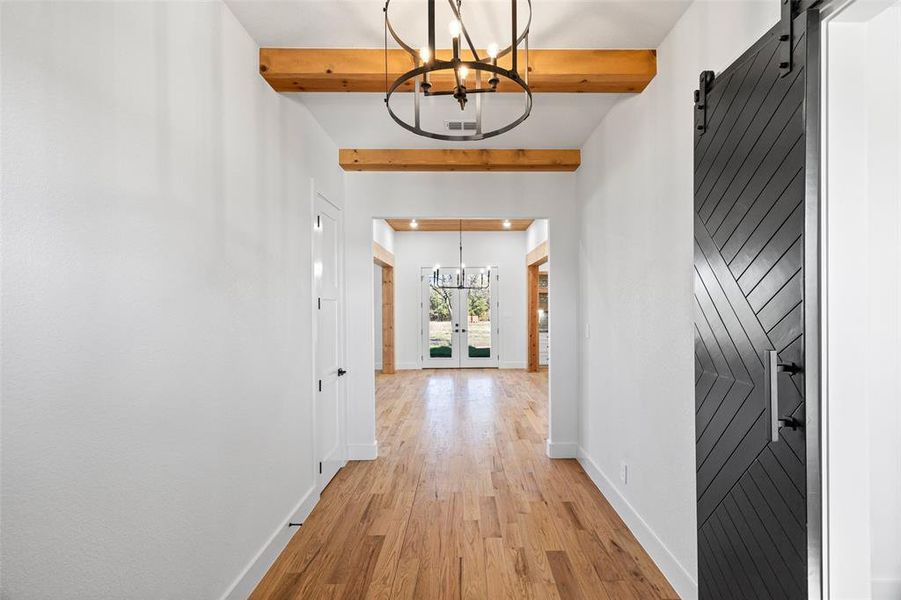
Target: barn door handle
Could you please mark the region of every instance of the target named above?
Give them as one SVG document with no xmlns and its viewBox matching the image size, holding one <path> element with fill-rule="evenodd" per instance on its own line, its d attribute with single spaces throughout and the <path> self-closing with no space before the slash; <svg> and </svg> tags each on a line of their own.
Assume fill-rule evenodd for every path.
<svg viewBox="0 0 901 600">
<path fill-rule="evenodd" d="M 779 372 L 786 372 L 792 375 L 802 372 L 802 368 L 794 363 L 777 363 L 777 368 Z"/>
<path fill-rule="evenodd" d="M 779 413 L 778 384 L 778 372 L 785 372 L 793 375 L 804 371 L 801 367 L 794 363 L 779 363 L 778 354 L 775 350 L 766 350 L 765 355 L 765 377 L 766 381 L 765 394 L 770 413 L 770 441 L 779 442 L 779 431 L 781 427 L 787 427 L 793 430 L 804 425 L 792 416 L 780 418 Z"/>
<path fill-rule="evenodd" d="M 778 418 L 781 427 L 789 428 L 794 431 L 803 426 L 802 422 L 794 417 L 788 416 L 789 417 Z"/>
</svg>

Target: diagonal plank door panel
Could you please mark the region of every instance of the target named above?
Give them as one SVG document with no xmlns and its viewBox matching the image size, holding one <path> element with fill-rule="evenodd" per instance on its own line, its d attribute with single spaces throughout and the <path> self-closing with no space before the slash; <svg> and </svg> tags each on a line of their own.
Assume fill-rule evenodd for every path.
<svg viewBox="0 0 901 600">
<path fill-rule="evenodd" d="M 792 72 L 780 77 L 780 52 L 775 28 L 712 83 L 707 96 L 707 129 L 695 135 L 695 262 L 696 450 L 700 597 L 721 599 L 806 598 L 807 559 L 806 466 L 804 430 L 781 428 L 778 442 L 770 442 L 771 413 L 766 392 L 766 352 L 777 350 L 780 362 L 803 365 L 804 340 L 803 255 L 805 179 L 805 135 L 804 120 L 806 39 L 803 16 L 795 20 Z M 778 374 L 779 417 L 804 418 L 803 374 Z"/>
</svg>

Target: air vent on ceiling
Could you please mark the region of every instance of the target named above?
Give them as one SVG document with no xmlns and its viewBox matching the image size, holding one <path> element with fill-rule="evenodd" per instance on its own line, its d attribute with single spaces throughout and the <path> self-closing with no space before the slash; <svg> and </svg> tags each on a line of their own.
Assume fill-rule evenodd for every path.
<svg viewBox="0 0 901 600">
<path fill-rule="evenodd" d="M 476 121 L 445 121 L 445 126 L 448 131 L 476 131 Z"/>
</svg>

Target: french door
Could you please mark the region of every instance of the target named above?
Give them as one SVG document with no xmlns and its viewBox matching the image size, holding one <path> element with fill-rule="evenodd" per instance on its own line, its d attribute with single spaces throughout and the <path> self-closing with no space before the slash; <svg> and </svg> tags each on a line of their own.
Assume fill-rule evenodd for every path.
<svg viewBox="0 0 901 600">
<path fill-rule="evenodd" d="M 467 276 L 490 272 L 491 278 L 487 289 L 470 289 L 442 288 L 434 284 L 431 270 L 424 268 L 422 272 L 421 304 L 422 318 L 422 366 L 428 368 L 466 368 L 495 367 L 499 366 L 498 337 L 499 333 L 497 287 L 498 276 L 496 267 L 467 268 Z"/>
<path fill-rule="evenodd" d="M 809 91 L 818 85 L 818 16 L 801 12 L 787 31 L 788 17 L 722 73 L 703 72 L 695 106 L 694 192 L 695 282 L 696 442 L 699 595 L 702 599 L 807 599 L 809 589 L 816 596 L 816 556 L 809 553 L 815 545 L 817 510 L 808 510 L 810 442 L 817 440 L 816 397 L 806 399 L 805 372 L 808 368 L 806 346 L 815 340 L 816 326 L 809 327 L 811 310 L 816 311 L 815 265 L 817 196 L 815 187 L 817 158 L 808 138 L 819 107 Z"/>
</svg>

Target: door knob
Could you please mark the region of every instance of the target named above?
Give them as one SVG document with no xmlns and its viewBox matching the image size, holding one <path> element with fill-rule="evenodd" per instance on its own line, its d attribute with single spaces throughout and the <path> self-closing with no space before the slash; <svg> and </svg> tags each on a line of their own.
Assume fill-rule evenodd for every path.
<svg viewBox="0 0 901 600">
<path fill-rule="evenodd" d="M 344 375 L 348 372 L 346 370 L 342 368 L 338 368 L 337 373 L 337 374 L 339 377 Z"/>
</svg>

